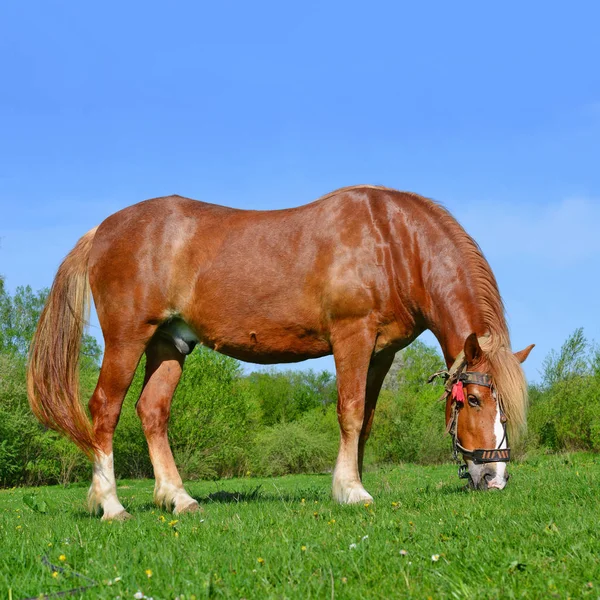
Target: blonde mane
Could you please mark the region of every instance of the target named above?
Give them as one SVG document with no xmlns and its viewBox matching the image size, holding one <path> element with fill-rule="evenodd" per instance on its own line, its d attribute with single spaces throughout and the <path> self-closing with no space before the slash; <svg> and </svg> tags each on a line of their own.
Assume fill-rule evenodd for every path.
<svg viewBox="0 0 600 600">
<path fill-rule="evenodd" d="M 421 199 L 438 218 L 444 228 L 456 242 L 471 277 L 471 284 L 474 288 L 487 336 L 482 340 L 481 347 L 489 364 L 491 373 L 502 408 L 506 415 L 511 436 L 516 439 L 525 426 L 528 401 L 527 383 L 519 361 L 512 352 L 507 324 L 505 317 L 505 310 L 495 277 L 479 246 L 450 213 L 444 207 L 430 199 L 414 194 L 410 195 Z"/>
</svg>

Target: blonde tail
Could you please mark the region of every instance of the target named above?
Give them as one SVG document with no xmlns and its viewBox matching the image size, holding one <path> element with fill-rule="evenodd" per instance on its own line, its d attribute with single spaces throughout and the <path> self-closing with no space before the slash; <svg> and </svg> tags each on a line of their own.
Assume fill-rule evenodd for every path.
<svg viewBox="0 0 600 600">
<path fill-rule="evenodd" d="M 44 425 L 68 436 L 91 458 L 96 447 L 91 424 L 79 397 L 79 355 L 84 327 L 89 315 L 90 295 L 88 276 L 88 261 L 96 227 L 82 237 L 60 266 L 43 310 L 30 348 L 27 378 L 29 403 L 35 415 Z"/>
</svg>

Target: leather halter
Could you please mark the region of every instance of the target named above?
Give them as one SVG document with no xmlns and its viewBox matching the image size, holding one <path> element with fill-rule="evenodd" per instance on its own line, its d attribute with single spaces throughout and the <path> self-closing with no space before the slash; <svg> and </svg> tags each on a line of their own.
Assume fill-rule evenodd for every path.
<svg viewBox="0 0 600 600">
<path fill-rule="evenodd" d="M 440 399 L 446 402 L 448 395 L 452 396 L 452 413 L 446 430 L 452 437 L 453 459 L 460 463 L 459 453 L 463 454 L 463 459 L 470 460 L 475 464 L 481 464 L 510 461 L 510 449 L 508 445 L 508 441 L 506 424 L 507 420 L 498 397 L 497 391 L 489 374 L 473 371 L 465 371 L 467 363 L 461 354 L 449 371 L 444 370 L 433 374 L 428 380 L 429 384 L 438 376 L 445 378 L 445 389 Z M 459 412 L 465 401 L 457 399 L 452 392 L 456 384 L 467 385 L 476 385 L 490 388 L 493 398 L 497 402 L 503 429 L 503 436 L 497 448 L 493 449 L 476 449 L 470 450 L 461 445 L 458 436 L 458 422 Z M 468 467 L 464 464 L 460 464 L 458 473 L 460 478 L 469 478 Z M 506 439 L 507 448 L 500 448 Z"/>
</svg>

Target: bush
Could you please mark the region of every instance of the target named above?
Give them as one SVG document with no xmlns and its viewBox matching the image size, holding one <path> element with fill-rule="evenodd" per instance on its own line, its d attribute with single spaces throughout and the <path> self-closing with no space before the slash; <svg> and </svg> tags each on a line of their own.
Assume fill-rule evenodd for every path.
<svg viewBox="0 0 600 600">
<path fill-rule="evenodd" d="M 445 433 L 445 405 L 438 401 L 443 391 L 443 385 L 438 381 L 432 385 L 426 385 L 427 378 L 433 373 L 445 367 L 437 350 L 417 340 L 410 346 L 398 354 L 384 384 L 385 389 L 381 392 L 374 421 L 371 439 L 367 446 L 376 462 L 416 462 L 422 464 L 445 462 L 450 458 L 450 442 Z"/>
<path fill-rule="evenodd" d="M 552 351 L 544 361 L 541 385 L 530 388 L 530 398 L 531 402 L 528 421 L 529 429 L 528 448 L 541 448 L 547 451 L 580 450 L 600 451 L 600 368 L 600 350 L 588 342 L 584 336 L 582 329 L 577 329 L 565 342 L 559 352 Z"/>
<path fill-rule="evenodd" d="M 336 380 L 332 374 L 326 371 L 317 374 L 311 370 L 298 372 L 294 371 L 278 371 L 274 369 L 269 369 L 264 371 L 254 372 L 244 378 L 244 384 L 256 398 L 261 410 L 261 424 L 271 426 L 279 423 L 295 421 L 310 410 L 336 403 L 337 397 Z"/>
<path fill-rule="evenodd" d="M 332 470 L 336 459 L 339 435 L 332 434 L 332 424 L 337 429 L 335 410 L 331 407 L 324 411 L 319 409 L 306 414 L 302 419 L 289 423 L 280 423 L 258 433 L 254 445 L 251 466 L 252 473 L 264 476 L 276 476 L 300 473 L 315 473 Z"/>
<path fill-rule="evenodd" d="M 188 357 L 183 377 L 174 399 L 170 431 L 175 458 L 186 478 L 213 478 L 243 474 L 248 468 L 247 450 L 251 445 L 260 416 L 256 398 L 241 384 L 241 368 L 238 362 L 228 357 L 202 347 Z"/>
</svg>

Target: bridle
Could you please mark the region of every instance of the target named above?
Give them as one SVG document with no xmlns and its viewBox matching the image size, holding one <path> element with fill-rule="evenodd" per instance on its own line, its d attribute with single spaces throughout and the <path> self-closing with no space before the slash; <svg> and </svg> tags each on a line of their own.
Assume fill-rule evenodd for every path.
<svg viewBox="0 0 600 600">
<path fill-rule="evenodd" d="M 449 395 L 452 399 L 451 414 L 446 431 L 452 436 L 453 459 L 459 463 L 458 474 L 460 478 L 470 478 L 467 465 L 461 463 L 459 452 L 465 460 L 470 460 L 475 464 L 483 464 L 510 461 L 510 450 L 508 446 L 507 425 L 507 419 L 503 411 L 492 378 L 489 374 L 473 371 L 465 371 L 467 363 L 461 354 L 449 371 L 443 370 L 435 373 L 427 380 L 430 384 L 435 378 L 440 377 L 445 378 L 445 388 L 440 400 L 446 402 Z M 493 449 L 477 449 L 469 450 L 460 443 L 458 436 L 458 423 L 459 413 L 465 402 L 464 389 L 465 385 L 475 385 L 487 387 L 491 390 L 492 396 L 498 405 L 500 412 L 500 418 L 503 428 L 503 436 L 497 448 Z M 500 448 L 505 441 L 507 442 L 507 448 Z"/>
</svg>

